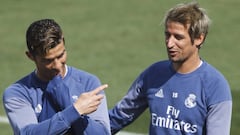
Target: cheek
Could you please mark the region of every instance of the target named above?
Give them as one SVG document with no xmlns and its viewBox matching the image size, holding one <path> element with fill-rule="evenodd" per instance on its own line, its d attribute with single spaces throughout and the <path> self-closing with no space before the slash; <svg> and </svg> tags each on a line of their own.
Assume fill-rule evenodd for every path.
<svg viewBox="0 0 240 135">
<path fill-rule="evenodd" d="M 39 71 L 44 72 L 48 72 L 50 70 L 51 66 L 52 65 L 46 65 L 38 64 L 37 67 Z"/>
<path fill-rule="evenodd" d="M 60 58 L 60 62 L 64 64 L 66 63 L 67 58 L 67 54 L 65 54 Z"/>
<path fill-rule="evenodd" d="M 184 43 L 180 42 L 176 42 L 175 44 L 175 48 L 179 51 L 184 52 L 187 48 L 187 47 Z"/>
<path fill-rule="evenodd" d="M 186 52 L 190 51 L 194 49 L 194 46 L 192 45 L 190 40 L 184 40 L 177 43 L 178 48 L 185 52 Z"/>
<path fill-rule="evenodd" d="M 185 48 L 184 47 L 183 53 L 186 57 L 190 57 L 196 53 L 196 51 L 197 51 L 195 46 L 189 46 Z"/>
<path fill-rule="evenodd" d="M 35 61 L 36 66 L 38 70 L 42 71 L 46 71 L 45 72 L 49 70 L 51 66 L 51 64 L 49 63 L 44 63 L 40 61 Z"/>
</svg>

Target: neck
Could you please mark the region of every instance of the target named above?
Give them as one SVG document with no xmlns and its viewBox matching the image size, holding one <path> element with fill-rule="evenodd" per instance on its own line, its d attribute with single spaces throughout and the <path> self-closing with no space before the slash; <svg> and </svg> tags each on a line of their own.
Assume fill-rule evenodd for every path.
<svg viewBox="0 0 240 135">
<path fill-rule="evenodd" d="M 179 73 L 184 74 L 190 73 L 194 71 L 200 67 L 202 63 L 202 61 L 199 57 L 198 59 L 193 60 L 195 61 L 185 62 L 173 62 L 173 67 L 175 71 Z"/>
<path fill-rule="evenodd" d="M 36 67 L 35 72 L 36 76 L 41 80 L 47 82 L 53 78 L 54 76 L 51 78 L 48 77 L 50 76 L 42 76 L 41 72 L 40 74 L 39 72 L 37 68 Z M 68 71 L 68 68 L 66 64 L 65 65 L 64 73 L 62 74 L 61 75 L 62 79 L 63 78 L 67 75 Z M 60 75 L 60 74 L 59 73 L 59 75 Z"/>
</svg>

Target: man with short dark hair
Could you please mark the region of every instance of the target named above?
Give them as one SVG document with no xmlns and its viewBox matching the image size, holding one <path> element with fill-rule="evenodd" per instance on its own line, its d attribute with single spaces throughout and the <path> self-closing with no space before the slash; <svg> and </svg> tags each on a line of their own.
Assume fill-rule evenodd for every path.
<svg viewBox="0 0 240 135">
<path fill-rule="evenodd" d="M 42 19 L 34 22 L 30 25 L 26 33 L 28 51 L 26 53 L 27 57 L 34 62 L 37 68 L 31 73 L 9 86 L 5 91 L 3 97 L 3 103 L 8 117 L 15 135 L 61 135 L 65 134 L 78 135 L 95 135 L 100 133 L 102 135 L 110 135 L 109 117 L 108 116 L 106 98 L 103 89 L 107 88 L 107 85 L 101 85 L 100 81 L 96 76 L 82 70 L 66 65 L 67 53 L 65 46 L 64 37 L 60 26 L 52 19 Z"/>
</svg>

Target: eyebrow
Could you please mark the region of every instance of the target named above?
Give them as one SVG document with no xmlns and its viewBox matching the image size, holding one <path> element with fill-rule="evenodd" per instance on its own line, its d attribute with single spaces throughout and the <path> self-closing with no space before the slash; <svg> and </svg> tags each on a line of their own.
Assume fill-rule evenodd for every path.
<svg viewBox="0 0 240 135">
<path fill-rule="evenodd" d="M 52 60 L 56 58 L 60 59 L 58 58 L 60 58 L 65 54 L 66 50 L 65 48 L 62 53 L 59 55 L 53 58 L 43 58 L 46 60 Z"/>
<path fill-rule="evenodd" d="M 61 54 L 56 57 L 59 58 L 60 58 L 65 54 L 66 50 L 65 48 Z"/>
</svg>

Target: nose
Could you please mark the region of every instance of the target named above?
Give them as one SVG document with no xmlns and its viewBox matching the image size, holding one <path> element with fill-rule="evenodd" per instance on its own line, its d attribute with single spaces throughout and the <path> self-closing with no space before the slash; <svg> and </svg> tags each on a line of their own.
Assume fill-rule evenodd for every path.
<svg viewBox="0 0 240 135">
<path fill-rule="evenodd" d="M 59 71 L 61 70 L 62 64 L 61 60 L 57 58 L 55 58 L 52 64 L 52 68 Z"/>
<path fill-rule="evenodd" d="M 172 48 L 174 45 L 174 37 L 172 36 L 168 36 L 170 37 L 166 38 L 166 45 L 168 48 Z"/>
</svg>

